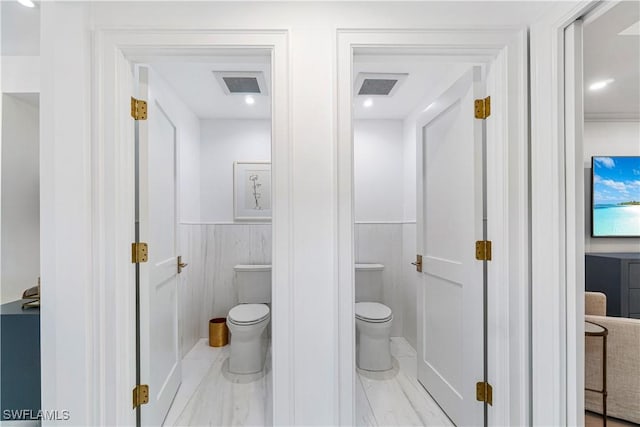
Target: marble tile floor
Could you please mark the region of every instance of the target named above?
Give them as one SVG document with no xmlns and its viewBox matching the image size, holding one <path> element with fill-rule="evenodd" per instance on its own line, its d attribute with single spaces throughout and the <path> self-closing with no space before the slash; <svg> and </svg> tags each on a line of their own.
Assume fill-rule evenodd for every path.
<svg viewBox="0 0 640 427">
<path fill-rule="evenodd" d="M 208 340 L 202 338 L 185 357 L 182 364 L 183 380 L 163 426 L 265 426 L 271 419 L 271 373 L 268 368 L 265 375 L 259 374 L 251 377 L 235 376 L 227 372 L 228 347 L 214 348 L 208 346 Z M 390 340 L 394 366 L 392 370 L 384 373 L 374 373 L 358 370 L 356 389 L 356 425 L 361 426 L 454 426 L 417 380 L 417 353 L 404 338 L 395 337 Z M 270 354 L 267 354 L 266 367 L 271 365 Z"/>
<path fill-rule="evenodd" d="M 417 380 L 417 353 L 404 338 L 394 336 L 391 340 L 391 350 L 393 358 L 393 370 L 385 372 L 376 373 L 358 370 L 356 389 L 356 425 L 363 426 L 454 426 L 445 414 Z"/>
<path fill-rule="evenodd" d="M 271 419 L 271 363 L 269 351 L 265 365 L 267 369 L 261 374 L 237 376 L 228 372 L 228 356 L 229 346 L 218 348 L 209 347 L 207 339 L 201 339 L 184 358 L 182 365 L 183 380 L 165 420 L 163 426 L 263 426 L 269 424 Z"/>
</svg>

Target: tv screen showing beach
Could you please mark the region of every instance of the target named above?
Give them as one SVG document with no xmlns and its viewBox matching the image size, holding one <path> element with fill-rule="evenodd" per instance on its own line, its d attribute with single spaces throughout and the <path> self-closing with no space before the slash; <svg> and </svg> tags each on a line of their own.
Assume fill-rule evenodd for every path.
<svg viewBox="0 0 640 427">
<path fill-rule="evenodd" d="M 640 157 L 592 157 L 592 199 L 593 203 L 592 218 L 592 236 L 597 237 L 640 237 Z"/>
</svg>

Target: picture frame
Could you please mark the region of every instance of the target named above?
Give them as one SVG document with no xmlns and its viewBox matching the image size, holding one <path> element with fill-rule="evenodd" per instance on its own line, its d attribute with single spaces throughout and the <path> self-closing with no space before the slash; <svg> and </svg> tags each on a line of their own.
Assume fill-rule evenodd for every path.
<svg viewBox="0 0 640 427">
<path fill-rule="evenodd" d="M 234 164 L 233 196 L 234 210 L 234 219 L 237 221 L 270 221 L 272 216 L 271 189 L 271 163 L 266 161 L 256 162 L 236 161 Z"/>
</svg>

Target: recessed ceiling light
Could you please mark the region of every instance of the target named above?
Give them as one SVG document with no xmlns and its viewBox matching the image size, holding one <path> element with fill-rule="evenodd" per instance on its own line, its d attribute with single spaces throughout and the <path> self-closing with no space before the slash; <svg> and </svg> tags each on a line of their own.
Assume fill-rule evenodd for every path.
<svg viewBox="0 0 640 427">
<path fill-rule="evenodd" d="M 35 4 L 30 0 L 17 0 L 20 4 L 26 7 L 30 8 L 34 8 L 35 6 Z"/>
<path fill-rule="evenodd" d="M 368 108 L 372 106 L 373 105 L 373 101 L 370 97 L 363 102 L 363 106 L 366 108 Z"/>
<path fill-rule="evenodd" d="M 251 105 L 253 105 L 255 102 L 255 98 L 253 96 L 249 95 L 248 94 L 245 98 L 245 100 L 246 104 Z"/>
<path fill-rule="evenodd" d="M 608 85 L 614 81 L 614 79 L 605 79 L 607 80 L 598 81 L 593 83 L 589 86 L 589 90 L 594 91 L 596 91 L 604 88 Z"/>
</svg>

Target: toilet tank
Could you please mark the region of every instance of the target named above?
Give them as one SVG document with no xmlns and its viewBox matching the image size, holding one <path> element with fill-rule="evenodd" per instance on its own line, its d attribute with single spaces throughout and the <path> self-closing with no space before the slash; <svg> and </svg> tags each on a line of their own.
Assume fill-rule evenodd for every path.
<svg viewBox="0 0 640 427">
<path fill-rule="evenodd" d="M 237 265 L 234 267 L 235 275 L 235 284 L 238 295 L 238 302 L 242 304 L 247 303 L 271 303 L 271 265 Z"/>
<path fill-rule="evenodd" d="M 384 265 L 380 264 L 355 264 L 355 302 L 382 302 L 383 298 L 383 275 Z"/>
</svg>

